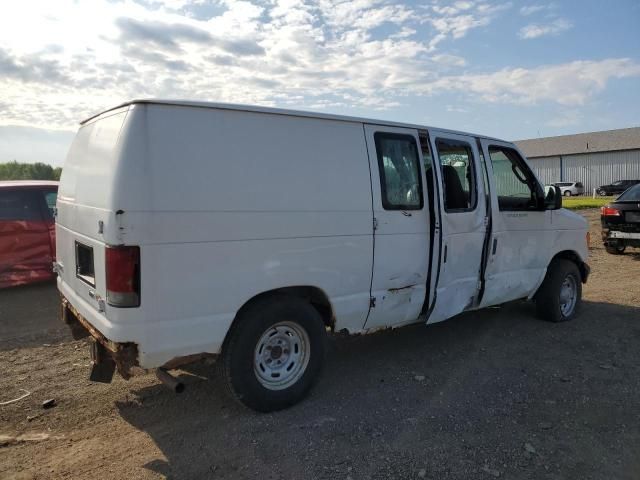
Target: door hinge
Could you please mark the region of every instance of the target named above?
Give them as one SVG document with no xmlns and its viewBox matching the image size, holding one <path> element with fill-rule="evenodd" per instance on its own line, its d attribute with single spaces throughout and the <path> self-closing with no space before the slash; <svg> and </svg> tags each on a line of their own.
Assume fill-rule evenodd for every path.
<svg viewBox="0 0 640 480">
<path fill-rule="evenodd" d="M 376 298 L 374 297 L 370 297 L 370 308 L 375 308 L 376 304 Z"/>
<path fill-rule="evenodd" d="M 373 217 L 373 229 L 374 231 L 378 229 L 378 221 L 376 217 Z"/>
<path fill-rule="evenodd" d="M 481 289 L 482 285 L 482 281 L 478 279 L 476 289 L 479 291 Z"/>
<path fill-rule="evenodd" d="M 487 227 L 488 227 L 489 223 L 489 217 L 484 217 L 484 226 Z"/>
</svg>

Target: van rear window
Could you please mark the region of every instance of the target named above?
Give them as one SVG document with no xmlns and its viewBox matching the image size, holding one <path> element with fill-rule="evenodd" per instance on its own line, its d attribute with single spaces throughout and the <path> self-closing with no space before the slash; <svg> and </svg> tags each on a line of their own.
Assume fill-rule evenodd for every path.
<svg viewBox="0 0 640 480">
<path fill-rule="evenodd" d="M 94 261 L 93 248 L 89 246 L 77 242 L 75 243 L 76 251 L 76 276 L 83 281 L 93 287 L 95 287 L 95 278 Z"/>
<path fill-rule="evenodd" d="M 35 221 L 42 220 L 40 212 L 36 198 L 33 192 L 26 190 L 12 190 L 2 189 L 0 192 L 0 220 L 11 221 L 25 221 L 30 220 Z"/>
</svg>

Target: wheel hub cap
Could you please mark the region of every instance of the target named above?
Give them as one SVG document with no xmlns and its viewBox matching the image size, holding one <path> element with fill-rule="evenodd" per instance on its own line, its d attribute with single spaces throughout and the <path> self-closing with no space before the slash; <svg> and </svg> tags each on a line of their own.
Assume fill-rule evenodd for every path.
<svg viewBox="0 0 640 480">
<path fill-rule="evenodd" d="M 264 332 L 257 343 L 254 355 L 254 371 L 259 382 L 266 388 L 272 390 L 281 390 L 289 387 L 297 382 L 303 375 L 309 362 L 310 350 L 309 338 L 306 330 L 296 323 L 284 321 L 274 325 Z"/>
<path fill-rule="evenodd" d="M 562 313 L 565 317 L 571 315 L 575 307 L 576 302 L 577 298 L 577 287 L 575 278 L 571 275 L 568 275 L 564 280 L 561 286 L 559 298 L 560 302 L 560 308 Z"/>
</svg>

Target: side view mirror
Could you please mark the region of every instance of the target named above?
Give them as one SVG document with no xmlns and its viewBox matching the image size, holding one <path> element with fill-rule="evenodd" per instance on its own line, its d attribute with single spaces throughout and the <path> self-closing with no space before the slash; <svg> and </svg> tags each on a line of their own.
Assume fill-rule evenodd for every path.
<svg viewBox="0 0 640 480">
<path fill-rule="evenodd" d="M 554 185 L 545 185 L 544 190 L 544 205 L 546 210 L 556 210 L 562 208 L 562 195 L 559 187 Z"/>
</svg>

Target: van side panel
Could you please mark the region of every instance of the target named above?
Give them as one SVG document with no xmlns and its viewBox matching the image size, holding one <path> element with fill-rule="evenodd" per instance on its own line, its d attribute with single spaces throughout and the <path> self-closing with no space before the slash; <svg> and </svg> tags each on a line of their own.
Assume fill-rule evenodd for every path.
<svg viewBox="0 0 640 480">
<path fill-rule="evenodd" d="M 226 330 L 242 305 L 257 294 L 280 287 L 306 285 L 318 286 L 327 294 L 333 306 L 338 328 L 361 330 L 367 315 L 373 251 L 371 197 L 368 163 L 361 124 L 232 111 L 150 105 L 146 108 L 148 153 L 146 157 L 152 212 L 129 220 L 144 233 L 142 268 L 142 302 L 148 319 L 158 325 L 173 324 L 175 331 L 172 343 L 199 351 L 219 351 Z M 148 328 L 148 335 L 156 337 L 149 345 L 164 341 L 155 328 Z"/>
<path fill-rule="evenodd" d="M 135 342 L 139 345 L 141 366 L 148 368 L 160 366 L 174 357 L 203 352 L 218 353 L 228 329 L 240 307 L 257 294 L 282 287 L 307 285 L 321 288 L 330 299 L 336 319 L 336 329 L 362 330 L 368 311 L 373 252 L 373 237 L 370 176 L 362 125 L 358 123 L 250 112 L 161 105 L 132 105 L 129 109 L 117 146 L 118 158 L 102 180 L 111 183 L 101 242 L 141 246 L 141 307 L 122 309 L 107 306 L 103 316 L 82 306 L 91 299 L 83 298 L 79 309 L 109 339 Z M 67 284 L 60 289 L 73 296 Z M 96 204 L 103 206 L 103 196 Z M 103 253 L 96 261 L 104 261 Z"/>
</svg>

